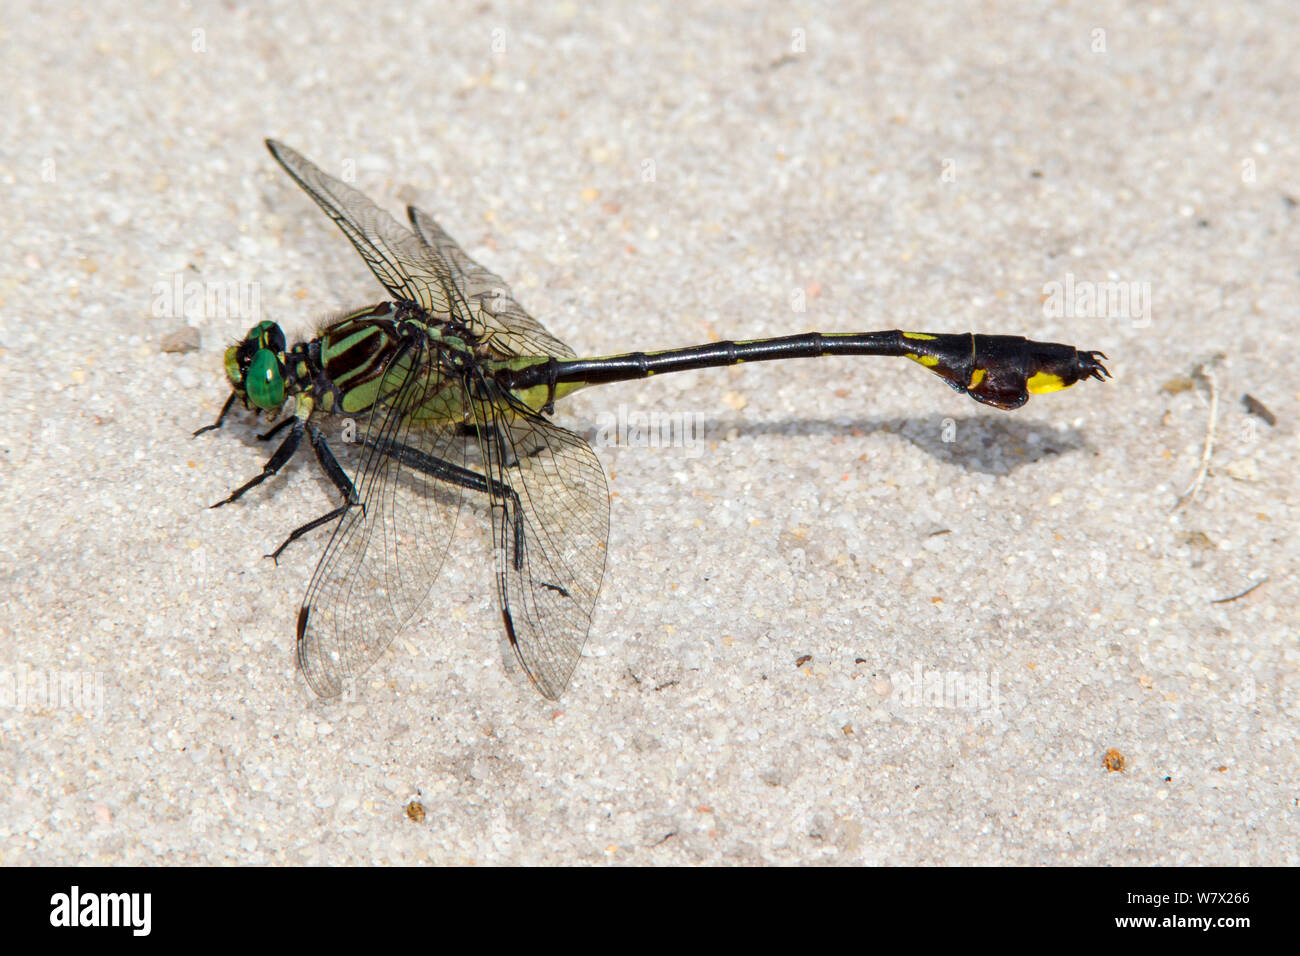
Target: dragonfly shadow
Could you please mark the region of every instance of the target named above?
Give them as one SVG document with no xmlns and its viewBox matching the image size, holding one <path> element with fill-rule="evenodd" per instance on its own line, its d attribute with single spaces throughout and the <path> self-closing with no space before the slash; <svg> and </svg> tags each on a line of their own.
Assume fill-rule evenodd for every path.
<svg viewBox="0 0 1300 956">
<path fill-rule="evenodd" d="M 717 446 L 764 436 L 847 441 L 880 432 L 896 435 L 934 458 L 972 472 L 1000 476 L 1052 456 L 1090 450 L 1090 446 L 1081 430 L 1026 423 L 1022 420 L 1002 421 L 982 416 L 933 416 L 926 417 L 862 418 L 797 418 L 768 422 L 745 422 L 707 419 L 697 422 L 698 443 L 711 455 Z M 620 444 L 668 454 L 682 451 L 666 441 L 660 447 L 648 446 L 634 433 Z M 606 431 L 591 428 L 584 430 L 584 437 L 595 447 L 612 444 Z M 833 448 L 817 452 L 826 455 L 846 454 L 845 445 L 837 442 Z M 808 445 L 792 448 L 792 455 L 810 454 Z"/>
<path fill-rule="evenodd" d="M 969 472 L 1002 476 L 1046 458 L 1092 449 L 1081 430 L 1015 420 L 1003 420 L 982 416 L 931 416 L 923 417 L 857 418 L 793 418 L 764 422 L 725 420 L 699 418 L 693 422 L 690 444 L 684 446 L 680 436 L 664 435 L 662 441 L 650 441 L 644 433 L 616 434 L 592 425 L 578 431 L 595 449 L 613 445 L 660 454 L 696 456 L 691 447 L 710 455 L 726 454 L 728 445 L 738 448 L 737 442 L 764 436 L 777 436 L 794 440 L 791 455 L 808 455 L 812 449 L 798 439 L 835 442 L 816 453 L 828 456 L 851 454 L 846 443 L 878 432 L 895 435 L 938 460 Z M 330 436 L 330 445 L 348 474 L 356 478 L 363 450 L 357 443 L 341 441 L 337 434 Z M 329 479 L 315 466 L 310 452 L 305 446 L 277 477 L 281 481 L 296 467 L 306 467 L 329 497 L 335 493 Z M 402 468 L 402 476 L 437 494 L 440 504 L 451 504 L 458 493 L 418 479 Z M 261 442 L 256 436 L 261 428 L 237 429 L 240 439 L 248 446 L 266 450 L 269 456 L 279 441 Z"/>
</svg>

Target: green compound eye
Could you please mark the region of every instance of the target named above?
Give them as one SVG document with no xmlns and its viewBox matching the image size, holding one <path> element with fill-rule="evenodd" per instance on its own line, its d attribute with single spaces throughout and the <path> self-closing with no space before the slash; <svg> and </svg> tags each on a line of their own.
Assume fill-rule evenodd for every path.
<svg viewBox="0 0 1300 956">
<path fill-rule="evenodd" d="M 285 397 L 285 387 L 276 353 L 264 348 L 258 350 L 249 366 L 245 387 L 249 400 L 258 408 L 272 410 L 277 409 L 283 404 Z"/>
<path fill-rule="evenodd" d="M 278 324 L 265 319 L 250 331 L 247 338 L 258 343 L 259 348 L 268 349 L 276 353 L 283 352 L 286 347 L 286 341 L 283 333 Z"/>
</svg>

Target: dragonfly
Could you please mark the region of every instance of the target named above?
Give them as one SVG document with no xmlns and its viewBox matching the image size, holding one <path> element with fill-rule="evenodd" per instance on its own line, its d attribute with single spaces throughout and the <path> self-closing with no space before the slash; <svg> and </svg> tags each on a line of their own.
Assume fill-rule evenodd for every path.
<svg viewBox="0 0 1300 956">
<path fill-rule="evenodd" d="M 522 308 L 501 279 L 469 256 L 431 217 L 408 205 L 408 226 L 289 147 L 267 139 L 270 153 L 345 235 L 390 297 L 328 321 L 312 338 L 289 344 L 279 324 L 262 320 L 224 352 L 224 368 L 232 390 L 215 422 L 194 435 L 220 428 L 236 402 L 255 415 L 279 420 L 260 439 L 288 433 L 257 475 L 211 507 L 229 505 L 281 470 L 308 441 L 323 472 L 342 497 L 341 505 L 293 530 L 269 557 L 277 559 L 289 544 L 321 525 L 335 524 L 296 619 L 296 658 L 309 687 L 321 697 L 337 697 L 417 618 L 429 600 L 467 497 L 490 511 L 496 598 L 507 638 L 524 672 L 545 698 L 559 699 L 580 660 L 605 571 L 610 501 L 602 465 L 586 439 L 552 421 L 556 401 L 583 387 L 677 372 L 755 362 L 838 355 L 906 357 L 980 403 L 1007 410 L 1021 407 L 1032 394 L 1058 391 L 1085 379 L 1107 379 L 1104 353 L 1006 335 L 889 331 L 802 334 L 582 358 Z M 354 481 L 335 456 L 320 423 L 341 415 L 356 422 L 359 461 Z"/>
</svg>

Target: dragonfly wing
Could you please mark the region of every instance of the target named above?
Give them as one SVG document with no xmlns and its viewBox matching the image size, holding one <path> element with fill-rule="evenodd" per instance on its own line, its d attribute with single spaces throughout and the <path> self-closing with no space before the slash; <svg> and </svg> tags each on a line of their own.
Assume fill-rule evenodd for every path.
<svg viewBox="0 0 1300 956">
<path fill-rule="evenodd" d="M 281 165 L 339 227 L 351 242 L 379 281 L 395 298 L 413 301 L 433 312 L 445 316 L 464 308 L 447 262 L 431 247 L 359 191 L 325 172 L 289 146 L 267 139 L 268 149 Z"/>
<path fill-rule="evenodd" d="M 542 324 L 526 312 L 514 298 L 509 288 L 501 278 L 472 259 L 440 226 L 432 217 L 413 206 L 408 206 L 408 216 L 417 234 L 436 255 L 451 266 L 453 276 L 469 307 L 470 325 L 481 338 L 506 355 L 545 355 L 560 358 L 575 358 L 575 354 L 571 348 L 548 332 Z"/>
<path fill-rule="evenodd" d="M 364 672 L 419 611 L 441 569 L 459 515 L 465 486 L 447 478 L 452 469 L 464 467 L 466 439 L 449 426 L 413 427 L 412 412 L 434 399 L 428 377 L 406 372 L 395 361 L 381 382 L 380 394 L 390 396 L 373 410 L 363 440 L 366 447 L 356 488 L 362 506 L 351 508 L 340 521 L 315 572 L 302 605 L 298 625 L 298 660 L 309 685 L 321 697 L 340 695 L 347 680 Z M 405 368 L 418 369 L 430 361 L 428 353 L 413 358 Z"/>
<path fill-rule="evenodd" d="M 580 658 L 602 580 L 608 539 L 609 503 L 604 472 L 597 457 L 585 439 L 535 415 L 502 421 L 503 401 L 483 405 L 495 420 L 495 429 L 481 429 L 483 456 L 496 482 L 491 496 L 498 596 L 508 636 L 525 671 L 545 697 L 558 700 Z"/>
</svg>

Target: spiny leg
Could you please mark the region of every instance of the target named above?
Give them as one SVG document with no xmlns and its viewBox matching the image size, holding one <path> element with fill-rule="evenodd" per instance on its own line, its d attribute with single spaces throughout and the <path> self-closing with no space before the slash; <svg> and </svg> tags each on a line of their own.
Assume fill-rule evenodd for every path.
<svg viewBox="0 0 1300 956">
<path fill-rule="evenodd" d="M 366 441 L 368 445 L 433 478 L 488 495 L 495 493 L 501 499 L 510 501 L 513 505 L 514 517 L 512 524 L 514 535 L 514 551 L 513 560 L 517 570 L 522 569 L 525 532 L 522 517 L 522 509 L 517 493 L 509 485 L 450 462 L 427 454 L 419 449 L 389 441 L 374 442 Z"/>
<path fill-rule="evenodd" d="M 263 442 L 272 438 L 286 427 L 292 424 L 297 418 L 291 415 L 282 420 L 265 433 L 257 435 L 257 438 Z"/>
<path fill-rule="evenodd" d="M 224 419 L 236 400 L 237 395 L 233 390 L 223 406 L 215 423 L 201 428 L 192 433 L 193 438 L 208 431 L 220 428 Z"/>
<path fill-rule="evenodd" d="M 485 443 L 491 443 L 495 458 L 501 468 L 518 467 L 520 458 L 520 449 L 513 438 L 507 441 L 506 431 L 495 423 L 479 429 Z M 525 528 L 521 504 L 517 494 L 502 483 L 508 490 L 515 509 L 513 522 L 510 518 L 509 507 L 503 500 L 500 505 L 506 513 L 505 520 L 511 524 L 513 535 L 513 564 L 516 572 L 523 572 L 525 545 Z M 541 586 L 556 592 L 568 598 L 570 593 L 562 586 L 547 582 L 539 582 Z M 513 624 L 510 619 L 510 610 L 503 604 L 503 612 L 507 622 L 507 628 L 513 642 Z M 508 592 L 504 584 L 504 572 L 502 570 L 503 582 L 500 594 L 504 595 Z M 539 446 L 526 452 L 529 456 L 540 450 Z"/>
<path fill-rule="evenodd" d="M 220 507 L 235 501 L 248 491 L 276 473 L 293 457 L 299 447 L 306 423 L 299 419 L 294 419 L 294 424 L 290 434 L 266 463 L 261 473 L 234 491 L 225 499 L 211 506 L 213 508 Z"/>
<path fill-rule="evenodd" d="M 329 512 L 295 529 L 276 550 L 267 556 L 278 563 L 278 557 L 291 542 L 314 529 L 344 515 L 351 507 L 358 506 L 364 507 L 357 497 L 354 485 L 335 457 L 326 440 L 315 425 L 306 424 L 308 435 L 320 465 L 336 488 L 340 491 L 344 499 L 343 504 Z M 287 420 L 278 425 L 265 437 L 269 437 L 291 420 Z"/>
</svg>

